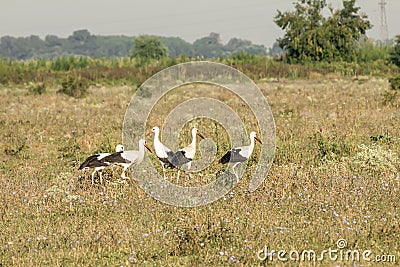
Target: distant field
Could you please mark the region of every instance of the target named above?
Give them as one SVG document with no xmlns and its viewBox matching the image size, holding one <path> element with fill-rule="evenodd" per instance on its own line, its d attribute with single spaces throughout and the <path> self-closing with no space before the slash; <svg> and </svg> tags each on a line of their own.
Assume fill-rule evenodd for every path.
<svg viewBox="0 0 400 267">
<path fill-rule="evenodd" d="M 181 208 L 165 205 L 149 197 L 136 183 L 120 181 L 120 168 L 107 170 L 105 188 L 97 184 L 92 187 L 89 174 L 84 176 L 76 169 L 85 158 L 95 152 L 112 151 L 121 140 L 122 124 L 127 106 L 134 92 L 131 87 L 92 87 L 86 97 L 77 99 L 56 93 L 56 88 L 50 88 L 42 95 L 32 95 L 22 86 L 0 88 L 0 206 L 0 266 L 127 266 L 135 264 L 142 266 L 216 266 L 221 265 L 254 266 L 271 264 L 258 259 L 258 254 L 266 245 L 271 250 L 313 250 L 317 252 L 337 248 L 337 240 L 344 239 L 348 242 L 344 250 L 372 251 L 371 260 L 377 255 L 394 255 L 399 263 L 400 227 L 400 159 L 400 103 L 397 97 L 388 91 L 387 80 L 377 78 L 339 79 L 318 77 L 314 79 L 290 81 L 263 80 L 257 81 L 271 107 L 276 122 L 277 148 L 274 163 L 263 185 L 253 193 L 248 193 L 249 174 L 245 175 L 236 188 L 223 198 L 209 205 L 195 208 Z M 207 182 L 206 170 L 192 180 L 184 175 L 181 184 L 188 185 Z M 224 91 L 212 90 L 216 97 L 235 107 L 238 102 Z M 216 138 L 217 125 L 200 128 L 205 136 Z M 149 124 L 159 124 L 164 110 L 158 108 Z M 332 262 L 325 256 L 324 265 L 354 265 L 351 261 Z M 171 106 L 179 99 L 172 94 L 165 97 Z M 257 149 L 247 173 L 253 171 L 258 153 Z M 227 147 L 222 134 L 219 140 L 223 153 Z M 361 261 L 355 265 L 372 266 L 377 263 Z M 274 253 L 272 264 L 283 264 Z M 185 134 L 180 144 L 187 144 L 190 138 Z M 256 126 L 250 118 L 247 122 L 250 130 Z M 300 264 L 311 265 L 309 260 Z"/>
</svg>

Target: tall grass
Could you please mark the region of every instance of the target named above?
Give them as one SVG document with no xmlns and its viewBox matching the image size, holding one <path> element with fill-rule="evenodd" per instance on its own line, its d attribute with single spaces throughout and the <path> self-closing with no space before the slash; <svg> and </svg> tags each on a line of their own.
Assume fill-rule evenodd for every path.
<svg viewBox="0 0 400 267">
<path fill-rule="evenodd" d="M 400 123 L 399 108 L 382 104 L 382 95 L 388 88 L 387 79 L 369 78 L 364 82 L 353 79 L 320 79 L 275 81 L 261 80 L 257 83 L 268 100 L 275 118 L 277 133 L 277 151 L 274 163 L 263 185 L 252 193 L 248 193 L 248 184 L 255 165 L 250 161 L 246 174 L 236 187 L 223 198 L 209 205 L 195 208 L 179 208 L 166 205 L 150 197 L 135 182 L 120 182 L 120 168 L 109 169 L 104 172 L 105 185 L 91 185 L 90 176 L 76 169 L 87 156 L 97 152 L 111 152 L 121 140 L 122 123 L 132 92 L 124 86 L 98 88 L 84 98 L 70 98 L 50 91 L 36 95 L 0 90 L 1 101 L 0 109 L 0 264 L 4 266 L 177 266 L 218 266 L 311 265 L 352 265 L 375 266 L 376 262 L 331 261 L 327 258 L 320 262 L 280 262 L 275 255 L 273 262 L 260 261 L 256 254 L 267 245 L 272 250 L 337 250 L 336 242 L 341 238 L 347 240 L 346 250 L 372 250 L 371 256 L 393 254 L 397 256 L 400 246 L 399 184 Z M 170 94 L 167 101 L 161 101 L 152 115 L 152 124 L 157 124 L 182 97 L 189 97 L 184 88 L 177 88 L 178 95 Z M 200 123 L 198 127 L 204 135 L 218 141 L 221 155 L 230 145 L 211 123 Z M 240 101 L 226 92 L 213 90 L 214 96 L 233 108 L 241 109 Z M 181 185 L 189 185 L 205 179 L 209 170 L 191 177 L 182 174 Z M 185 125 L 185 130 L 179 142 L 187 144 L 189 125 Z M 252 125 L 248 114 L 240 114 L 247 125 Z M 213 164 L 211 174 L 222 167 Z M 173 171 L 169 171 L 168 176 L 177 175 Z M 278 67 L 286 66 L 274 62 Z"/>
<path fill-rule="evenodd" d="M 182 56 L 175 58 L 163 58 L 159 60 L 153 60 L 144 66 L 137 66 L 135 59 L 130 57 L 105 59 L 81 57 L 63 57 L 52 60 L 40 60 L 20 61 L 0 60 L 0 84 L 6 85 L 19 84 L 27 84 L 31 82 L 45 82 L 50 85 L 56 85 L 61 83 L 65 76 L 83 77 L 94 84 L 117 85 L 129 85 L 138 86 L 148 78 L 157 72 L 165 68 L 176 64 L 200 59 Z M 344 77 L 352 77 L 362 75 L 371 75 L 381 77 L 399 74 L 399 69 L 380 57 L 387 52 L 375 49 L 376 53 L 369 53 L 360 51 L 360 61 L 352 63 L 341 62 L 329 63 L 324 62 L 301 64 L 289 64 L 267 57 L 250 55 L 243 53 L 234 54 L 227 58 L 221 58 L 216 61 L 235 67 L 256 81 L 262 79 L 312 79 L 317 76 Z"/>
</svg>

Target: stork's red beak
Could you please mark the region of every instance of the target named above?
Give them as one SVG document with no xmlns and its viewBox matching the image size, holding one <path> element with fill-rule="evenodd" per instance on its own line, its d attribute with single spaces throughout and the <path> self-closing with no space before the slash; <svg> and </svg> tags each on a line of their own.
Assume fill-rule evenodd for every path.
<svg viewBox="0 0 400 267">
<path fill-rule="evenodd" d="M 203 139 L 205 139 L 203 135 L 199 132 L 197 132 L 197 135 Z"/>
<path fill-rule="evenodd" d="M 261 145 L 262 143 L 262 142 L 259 138 L 255 136 L 255 140 L 257 140 Z"/>
<path fill-rule="evenodd" d="M 151 130 L 148 132 L 147 132 L 145 136 L 147 137 L 148 136 L 152 134 L 154 132 Z"/>
<path fill-rule="evenodd" d="M 151 154 L 152 152 L 152 151 L 148 145 L 146 144 L 144 145 Z"/>
</svg>

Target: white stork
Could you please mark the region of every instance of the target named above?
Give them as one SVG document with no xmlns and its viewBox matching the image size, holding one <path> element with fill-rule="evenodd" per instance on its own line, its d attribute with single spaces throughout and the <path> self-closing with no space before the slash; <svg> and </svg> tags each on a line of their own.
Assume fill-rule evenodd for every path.
<svg viewBox="0 0 400 267">
<path fill-rule="evenodd" d="M 179 150 L 173 155 L 171 162 L 174 167 L 178 168 L 177 183 L 179 180 L 180 170 L 183 165 L 187 164 L 188 168 L 188 172 L 190 170 L 192 161 L 195 155 L 196 151 L 196 137 L 197 135 L 203 139 L 204 139 L 204 136 L 199 132 L 197 128 L 192 128 L 192 140 L 191 144 L 186 147 Z"/>
<path fill-rule="evenodd" d="M 174 154 L 173 151 L 164 145 L 163 145 L 159 139 L 160 129 L 156 126 L 155 125 L 146 135 L 146 136 L 150 135 L 154 133 L 154 149 L 157 156 L 162 166 L 164 179 L 166 178 L 165 173 L 165 167 L 173 168 L 173 165 L 170 163 Z"/>
<path fill-rule="evenodd" d="M 219 163 L 225 164 L 229 162 L 234 163 L 233 169 L 234 175 L 235 173 L 236 178 L 238 178 L 238 176 L 235 171 L 235 167 L 240 163 L 247 161 L 250 157 L 252 153 L 254 148 L 255 142 L 254 140 L 256 140 L 261 144 L 262 144 L 261 140 L 256 136 L 256 132 L 252 131 L 250 134 L 250 138 L 251 142 L 249 146 L 245 146 L 234 148 L 228 151 L 219 161 Z"/>
<path fill-rule="evenodd" d="M 94 170 L 91 175 L 92 179 L 92 186 L 94 183 L 94 175 L 97 171 L 98 172 L 100 177 L 100 183 L 102 184 L 103 181 L 101 172 L 100 171 L 111 164 L 102 161 L 102 159 L 112 154 L 108 153 L 101 153 L 99 154 L 95 154 L 89 157 L 82 163 L 78 169 L 83 171 L 94 168 Z M 121 145 L 117 145 L 116 148 L 116 152 L 119 152 L 123 150 L 123 146 Z"/>
<path fill-rule="evenodd" d="M 139 142 L 139 150 L 132 150 L 122 151 L 116 152 L 103 158 L 104 159 L 100 160 L 106 164 L 114 164 L 122 166 L 124 168 L 122 173 L 121 176 L 123 179 L 129 179 L 129 177 L 125 175 L 126 170 L 131 166 L 133 165 L 137 165 L 141 163 L 144 157 L 145 149 L 146 147 L 151 153 L 152 151 L 151 150 L 146 143 L 145 139 L 140 139 Z"/>
</svg>

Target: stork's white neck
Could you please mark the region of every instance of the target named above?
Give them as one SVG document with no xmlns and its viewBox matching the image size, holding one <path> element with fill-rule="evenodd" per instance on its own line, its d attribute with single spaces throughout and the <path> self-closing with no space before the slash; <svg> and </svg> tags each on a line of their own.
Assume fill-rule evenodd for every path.
<svg viewBox="0 0 400 267">
<path fill-rule="evenodd" d="M 161 146 L 161 141 L 159 139 L 159 132 L 160 134 L 159 130 L 155 130 L 157 131 L 154 131 L 155 136 L 154 137 L 154 145 L 158 147 L 159 146 Z"/>
<path fill-rule="evenodd" d="M 157 131 L 154 131 L 155 137 L 154 136 L 155 140 L 159 140 L 159 130 L 155 130 Z"/>
<path fill-rule="evenodd" d="M 250 142 L 251 140 L 250 147 L 253 148 L 254 148 L 255 142 L 255 138 L 253 137 L 251 137 L 251 138 Z"/>
<path fill-rule="evenodd" d="M 252 155 L 252 152 L 254 148 L 255 144 L 255 140 L 254 136 L 251 135 L 250 138 L 250 145 L 248 147 L 250 155 L 251 153 Z"/>
<path fill-rule="evenodd" d="M 192 134 L 192 141 L 190 145 L 191 146 L 194 148 L 196 147 L 196 132 L 193 131 Z"/>
<path fill-rule="evenodd" d="M 144 142 L 139 142 L 139 150 L 140 154 L 144 154 L 145 146 L 144 147 Z"/>
</svg>

